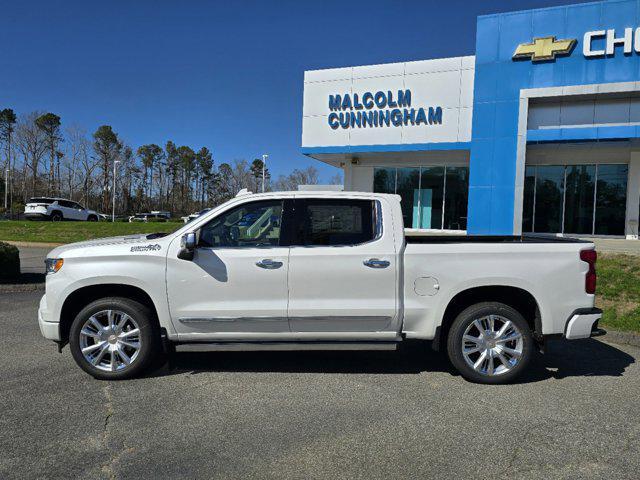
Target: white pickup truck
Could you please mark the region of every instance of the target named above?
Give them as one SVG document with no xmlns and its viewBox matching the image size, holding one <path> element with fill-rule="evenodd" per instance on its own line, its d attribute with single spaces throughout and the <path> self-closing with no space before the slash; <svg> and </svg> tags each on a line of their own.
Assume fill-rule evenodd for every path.
<svg viewBox="0 0 640 480">
<path fill-rule="evenodd" d="M 394 349 L 405 339 L 431 340 L 434 348 L 445 350 L 456 369 L 470 381 L 496 384 L 515 380 L 550 335 L 576 340 L 603 333 L 597 326 L 602 312 L 594 307 L 596 253 L 593 243 L 575 240 L 533 237 L 423 236 L 405 234 L 399 196 L 367 193 L 291 192 L 287 193 L 242 194 L 171 233 L 109 238 L 72 244 L 54 249 L 47 258 L 46 294 L 42 298 L 38 314 L 41 333 L 62 347 L 68 342 L 77 365 L 98 379 L 122 379 L 138 375 L 161 353 L 186 344 L 201 349 Z"/>
</svg>

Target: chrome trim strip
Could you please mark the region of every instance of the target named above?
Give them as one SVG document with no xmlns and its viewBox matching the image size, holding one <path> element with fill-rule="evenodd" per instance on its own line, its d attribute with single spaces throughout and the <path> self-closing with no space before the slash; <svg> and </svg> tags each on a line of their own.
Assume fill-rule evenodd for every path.
<svg viewBox="0 0 640 480">
<path fill-rule="evenodd" d="M 248 321 L 287 321 L 287 317 L 187 317 L 183 318 L 178 318 L 179 322 L 183 324 L 195 324 L 212 323 L 225 322 Z"/>
<path fill-rule="evenodd" d="M 393 319 L 393 317 L 387 316 L 309 316 L 307 317 L 289 317 L 289 321 L 389 321 Z"/>
<path fill-rule="evenodd" d="M 224 322 L 249 321 L 336 321 L 390 321 L 394 317 L 386 316 L 309 316 L 307 317 L 221 317 L 186 317 L 178 319 L 180 323 L 185 324 L 211 323 Z"/>
</svg>

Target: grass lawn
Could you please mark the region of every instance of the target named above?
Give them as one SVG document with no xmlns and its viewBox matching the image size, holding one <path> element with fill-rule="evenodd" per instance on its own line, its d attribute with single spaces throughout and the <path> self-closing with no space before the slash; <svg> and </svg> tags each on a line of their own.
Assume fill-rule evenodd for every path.
<svg viewBox="0 0 640 480">
<path fill-rule="evenodd" d="M 601 321 L 602 327 L 610 327 L 615 330 L 640 332 L 640 256 L 601 254 L 597 261 L 596 268 L 598 276 L 597 287 L 596 306 L 603 309 L 604 313 Z"/>
<path fill-rule="evenodd" d="M 97 238 L 141 233 L 172 232 L 185 225 L 181 222 L 152 222 L 148 223 L 140 222 L 133 223 L 123 222 L 117 222 L 113 223 L 104 221 L 96 222 L 71 222 L 23 221 L 0 221 L 0 240 L 11 241 L 56 243 L 69 243 Z"/>
</svg>

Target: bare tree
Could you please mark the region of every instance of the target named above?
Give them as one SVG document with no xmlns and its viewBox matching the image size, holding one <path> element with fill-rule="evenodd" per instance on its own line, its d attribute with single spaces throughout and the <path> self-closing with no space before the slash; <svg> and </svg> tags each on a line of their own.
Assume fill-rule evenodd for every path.
<svg viewBox="0 0 640 480">
<path fill-rule="evenodd" d="M 288 176 L 280 175 L 274 185 L 274 190 L 279 191 L 290 191 L 297 190 L 299 185 L 314 185 L 318 184 L 319 176 L 317 169 L 312 166 L 310 166 L 303 170 L 295 169 Z"/>
<path fill-rule="evenodd" d="M 341 174 L 340 173 L 336 173 L 336 174 L 332 176 L 329 182 L 329 184 L 334 185 L 342 185 L 343 183 L 343 178 Z"/>
<path fill-rule="evenodd" d="M 47 142 L 43 131 L 36 125 L 36 119 L 41 115 L 37 112 L 33 112 L 21 117 L 16 130 L 16 142 L 18 149 L 22 154 L 25 167 L 31 169 L 32 181 L 31 196 L 37 195 L 38 168 L 43 156 L 47 149 Z"/>
</svg>

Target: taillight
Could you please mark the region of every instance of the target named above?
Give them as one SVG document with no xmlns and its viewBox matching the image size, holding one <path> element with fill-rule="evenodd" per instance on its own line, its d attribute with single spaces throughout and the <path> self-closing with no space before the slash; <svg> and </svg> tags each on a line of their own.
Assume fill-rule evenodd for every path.
<svg viewBox="0 0 640 480">
<path fill-rule="evenodd" d="M 585 284 L 585 289 L 586 293 L 591 294 L 595 294 L 596 288 L 596 280 L 597 278 L 595 266 L 597 258 L 597 254 L 595 250 L 581 250 L 580 253 L 580 259 L 585 262 L 589 264 L 589 269 L 586 275 Z"/>
</svg>

